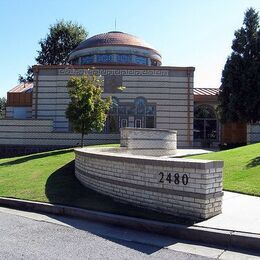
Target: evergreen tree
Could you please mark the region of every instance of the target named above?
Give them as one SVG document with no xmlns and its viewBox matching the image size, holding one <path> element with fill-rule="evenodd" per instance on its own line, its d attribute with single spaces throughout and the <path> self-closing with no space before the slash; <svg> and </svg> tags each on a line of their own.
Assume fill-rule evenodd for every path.
<svg viewBox="0 0 260 260">
<path fill-rule="evenodd" d="M 258 13 L 253 8 L 249 8 L 245 13 L 243 25 L 239 30 L 235 31 L 235 39 L 233 40 L 232 49 L 233 51 L 228 58 L 223 71 L 221 80 L 222 84 L 220 88 L 218 112 L 222 122 L 255 122 L 260 120 L 260 39 L 259 18 Z"/>
<path fill-rule="evenodd" d="M 38 51 L 38 55 L 35 59 L 38 64 L 45 65 L 57 65 L 66 64 L 68 60 L 69 53 L 75 48 L 79 45 L 79 43 L 86 39 L 87 33 L 84 27 L 80 25 L 72 23 L 71 21 L 66 22 L 62 20 L 57 22 L 56 24 L 50 26 L 49 31 L 46 37 L 39 42 L 40 46 L 40 50 Z M 24 76 L 19 75 L 19 82 L 33 82 L 33 74 L 32 67 L 29 66 L 26 75 Z"/>
<path fill-rule="evenodd" d="M 81 133 L 81 147 L 85 146 L 84 145 L 84 135 L 95 131 L 99 132 L 103 130 L 105 123 L 107 114 L 110 108 L 112 102 L 110 97 L 103 99 L 101 97 L 102 90 L 101 85 L 101 81 L 97 76 L 93 75 L 93 76 L 88 75 L 81 77 L 71 77 L 67 84 L 68 92 L 71 100 L 66 111 L 66 116 L 70 121 L 75 132 Z"/>
<path fill-rule="evenodd" d="M 2 97 L 4 98 L 0 98 L 0 118 L 4 118 L 5 114 L 6 102 L 6 98 Z"/>
</svg>

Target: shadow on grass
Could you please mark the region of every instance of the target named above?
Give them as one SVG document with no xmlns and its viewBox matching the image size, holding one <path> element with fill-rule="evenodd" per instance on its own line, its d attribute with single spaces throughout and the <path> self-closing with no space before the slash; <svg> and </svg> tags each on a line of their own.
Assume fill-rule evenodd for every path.
<svg viewBox="0 0 260 260">
<path fill-rule="evenodd" d="M 36 159 L 46 158 L 50 156 L 60 155 L 64 154 L 69 153 L 73 150 L 71 149 L 67 149 L 69 150 L 58 150 L 49 152 L 45 152 L 37 154 L 31 155 L 23 156 L 17 159 L 10 161 L 2 163 L 0 163 L 0 166 L 8 166 L 20 164 L 22 163 Z"/>
<path fill-rule="evenodd" d="M 251 168 L 256 167 L 260 165 L 260 156 L 256 157 L 249 161 L 249 162 L 246 166 L 246 168 Z"/>
<path fill-rule="evenodd" d="M 134 217 L 142 218 L 167 222 L 183 224 L 192 224 L 192 222 L 186 219 L 174 217 L 174 216 L 157 212 L 152 210 L 148 210 L 127 204 L 124 204 L 113 199 L 107 196 L 103 195 L 85 187 L 79 182 L 75 176 L 74 171 L 74 160 L 73 160 L 56 171 L 50 175 L 46 183 L 45 188 L 45 193 L 50 203 L 59 204 L 99 211 Z"/>
<path fill-rule="evenodd" d="M 98 211 L 140 218 L 188 225 L 193 224 L 189 221 L 183 219 L 149 210 L 118 202 L 109 197 L 96 192 L 83 186 L 77 179 L 74 174 L 75 168 L 73 160 L 51 174 L 47 180 L 45 187 L 45 192 L 47 197 L 51 203 L 64 205 Z M 112 225 L 108 225 L 72 218 L 56 216 L 51 216 L 75 228 L 86 231 L 109 240 L 113 242 L 133 249 L 149 255 L 159 250 L 162 247 L 154 246 L 149 246 L 135 242 L 131 242 L 132 238 L 123 228 L 123 230 Z M 165 246 L 175 243 L 173 238 L 170 244 L 168 240 L 165 242 Z M 123 233 L 123 239 L 118 239 L 117 236 Z M 130 236 L 127 242 L 126 236 Z M 137 235 L 138 236 L 138 231 L 135 231 Z"/>
</svg>

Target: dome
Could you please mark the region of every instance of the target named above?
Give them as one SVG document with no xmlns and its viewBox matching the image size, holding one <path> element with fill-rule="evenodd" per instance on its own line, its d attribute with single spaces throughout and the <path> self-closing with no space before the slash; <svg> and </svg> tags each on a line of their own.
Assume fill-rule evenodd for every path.
<svg viewBox="0 0 260 260">
<path fill-rule="evenodd" d="M 69 58 L 69 62 L 73 64 L 109 64 L 132 65 L 161 66 L 161 57 L 160 53 L 156 50 L 149 44 L 143 40 L 135 36 L 125 33 L 117 31 L 112 31 L 110 32 L 96 35 L 80 43 L 70 54 Z"/>
</svg>

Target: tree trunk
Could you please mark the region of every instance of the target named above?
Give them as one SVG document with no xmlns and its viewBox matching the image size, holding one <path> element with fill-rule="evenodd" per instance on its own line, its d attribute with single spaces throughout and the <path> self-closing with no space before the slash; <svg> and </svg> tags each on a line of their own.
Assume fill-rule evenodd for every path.
<svg viewBox="0 0 260 260">
<path fill-rule="evenodd" d="M 84 145 L 84 133 L 85 127 L 84 122 L 81 122 L 81 145 L 82 149 Z"/>
<path fill-rule="evenodd" d="M 84 143 L 84 132 L 82 132 L 81 135 L 81 146 L 83 149 Z"/>
</svg>

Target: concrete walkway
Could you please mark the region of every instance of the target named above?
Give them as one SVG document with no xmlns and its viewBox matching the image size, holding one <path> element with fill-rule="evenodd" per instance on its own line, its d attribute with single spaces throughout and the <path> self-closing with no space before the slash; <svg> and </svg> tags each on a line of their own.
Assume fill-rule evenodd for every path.
<svg viewBox="0 0 260 260">
<path fill-rule="evenodd" d="M 233 231 L 245 232 L 249 233 L 260 234 L 260 197 L 250 196 L 232 192 L 224 192 L 223 203 L 222 214 L 221 214 L 210 219 L 199 223 L 194 226 L 226 230 Z"/>
<path fill-rule="evenodd" d="M 223 205 L 223 213 L 208 220 L 189 226 L 161 222 L 142 219 L 83 209 L 76 208 L 60 205 L 56 205 L 45 203 L 8 198 L 4 198 L 0 197 L 0 206 L 45 213 L 86 219 L 92 221 L 96 221 L 118 226 L 123 226 L 132 229 L 153 232 L 163 235 L 170 236 L 171 238 L 188 240 L 196 242 L 210 244 L 226 248 L 236 248 L 260 252 L 260 197 L 249 196 L 231 192 L 224 192 Z"/>
<path fill-rule="evenodd" d="M 177 153 L 175 155 L 169 156 L 172 157 L 176 158 L 180 157 L 196 155 L 209 153 L 217 151 L 217 149 L 196 149 L 192 148 L 190 149 L 177 149 Z"/>
</svg>

